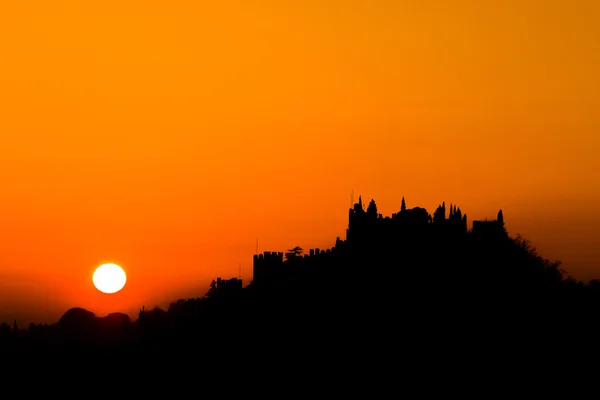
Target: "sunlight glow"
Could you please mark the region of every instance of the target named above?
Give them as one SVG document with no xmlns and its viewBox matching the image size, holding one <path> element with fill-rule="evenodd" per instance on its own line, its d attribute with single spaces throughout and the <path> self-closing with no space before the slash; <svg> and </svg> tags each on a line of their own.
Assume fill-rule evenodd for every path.
<svg viewBox="0 0 600 400">
<path fill-rule="evenodd" d="M 105 264 L 98 267 L 93 274 L 93 282 L 96 288 L 103 293 L 112 294 L 121 290 L 124 286 L 126 282 L 126 275 L 123 269 L 119 266 L 115 264 Z"/>
</svg>

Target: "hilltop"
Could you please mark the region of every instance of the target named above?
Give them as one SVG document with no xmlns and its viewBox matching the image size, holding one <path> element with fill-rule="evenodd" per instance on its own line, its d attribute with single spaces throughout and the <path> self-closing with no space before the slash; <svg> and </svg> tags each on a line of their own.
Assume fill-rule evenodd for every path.
<svg viewBox="0 0 600 400">
<path fill-rule="evenodd" d="M 35 348 L 40 349 L 114 349 L 138 351 L 205 348 L 207 342 L 220 347 L 241 337 L 251 337 L 253 345 L 266 350 L 289 346 L 290 341 L 307 346 L 338 346 L 349 341 L 355 350 L 388 347 L 397 350 L 404 343 L 489 342 L 501 337 L 504 342 L 522 344 L 550 332 L 568 337 L 576 334 L 581 344 L 600 331 L 595 314 L 600 303 L 600 285 L 594 281 L 587 284 L 575 281 L 562 270 L 559 262 L 552 262 L 537 254 L 534 246 L 525 239 L 508 235 L 502 210 L 492 219 L 474 222 L 469 230 L 467 216 L 455 205 L 440 204 L 432 214 L 422 207 L 407 208 L 404 198 L 398 212 L 385 217 L 379 213 L 374 199 L 365 206 L 360 199 L 349 211 L 346 238 L 336 238 L 333 248 L 304 250 L 298 246 L 286 251 L 270 251 L 254 255 L 253 280 L 244 288 L 240 279 L 215 279 L 203 297 L 176 300 L 166 309 L 141 310 L 135 322 L 122 313 L 99 318 L 84 309 L 70 309 L 55 325 L 32 327 L 28 330 L 12 330 L 5 324 L 1 332 L 0 345 L 7 349 Z"/>
</svg>

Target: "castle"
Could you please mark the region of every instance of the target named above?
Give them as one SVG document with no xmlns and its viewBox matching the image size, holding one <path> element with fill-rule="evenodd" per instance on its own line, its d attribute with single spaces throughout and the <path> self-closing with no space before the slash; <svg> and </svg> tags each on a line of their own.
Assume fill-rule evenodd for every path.
<svg viewBox="0 0 600 400">
<path fill-rule="evenodd" d="M 377 211 L 376 203 L 372 199 L 365 209 L 362 199 L 359 195 L 359 200 L 349 209 L 348 226 L 346 230 L 346 237 L 344 241 L 338 237 L 334 246 L 329 249 L 311 248 L 308 254 L 300 254 L 302 250 L 298 247 L 285 254 L 281 252 L 266 251 L 261 254 L 255 254 L 253 258 L 253 283 L 259 285 L 276 279 L 280 279 L 288 273 L 308 265 L 315 267 L 323 260 L 332 257 L 348 248 L 357 249 L 376 243 L 382 243 L 394 245 L 402 241 L 421 237 L 423 235 L 458 238 L 470 235 L 477 237 L 498 237 L 507 236 L 502 209 L 498 212 L 496 220 L 487 220 L 473 221 L 472 229 L 468 231 L 467 216 L 455 205 L 451 205 L 447 210 L 445 202 L 438 206 L 433 215 L 429 214 L 425 208 L 417 207 L 408 209 L 403 196 L 399 212 L 385 217 Z"/>
</svg>

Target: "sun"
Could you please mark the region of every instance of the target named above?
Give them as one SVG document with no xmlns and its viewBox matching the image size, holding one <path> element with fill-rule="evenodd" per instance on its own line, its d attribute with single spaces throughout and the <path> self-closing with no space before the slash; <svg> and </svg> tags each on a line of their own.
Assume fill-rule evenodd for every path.
<svg viewBox="0 0 600 400">
<path fill-rule="evenodd" d="M 98 290 L 104 293 L 111 294 L 118 292 L 124 287 L 127 279 L 124 271 L 120 266 L 110 263 L 108 264 L 104 264 L 98 267 L 95 271 L 92 279 L 95 286 Z"/>
</svg>

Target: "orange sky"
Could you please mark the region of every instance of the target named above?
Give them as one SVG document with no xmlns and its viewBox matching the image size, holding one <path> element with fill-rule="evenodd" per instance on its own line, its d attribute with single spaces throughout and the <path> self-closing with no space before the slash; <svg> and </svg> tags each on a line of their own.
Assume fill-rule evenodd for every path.
<svg viewBox="0 0 600 400">
<path fill-rule="evenodd" d="M 600 157 L 600 3 L 596 1 L 406 1 L 310 0 L 266 1 L 118 0 L 87 1 L 3 0 L 0 11 L 0 321 L 55 321 L 70 307 L 81 306 L 102 315 L 121 310 L 136 318 L 135 310 L 190 296 L 203 296 L 212 278 L 237 276 L 241 264 L 242 278 L 249 283 L 257 237 L 261 251 L 333 246 L 336 236 L 344 236 L 351 191 L 367 200 L 375 198 L 382 214 L 397 212 L 403 194 L 409 207 L 422 206 L 432 213 L 440 202 L 457 203 L 470 220 L 493 216 L 502 207 L 510 234 L 528 237 L 545 257 L 562 260 L 566 270 L 578 279 L 600 278 Z M 116 295 L 103 295 L 92 286 L 93 269 L 104 262 L 119 262 L 128 272 L 128 285 Z"/>
</svg>

